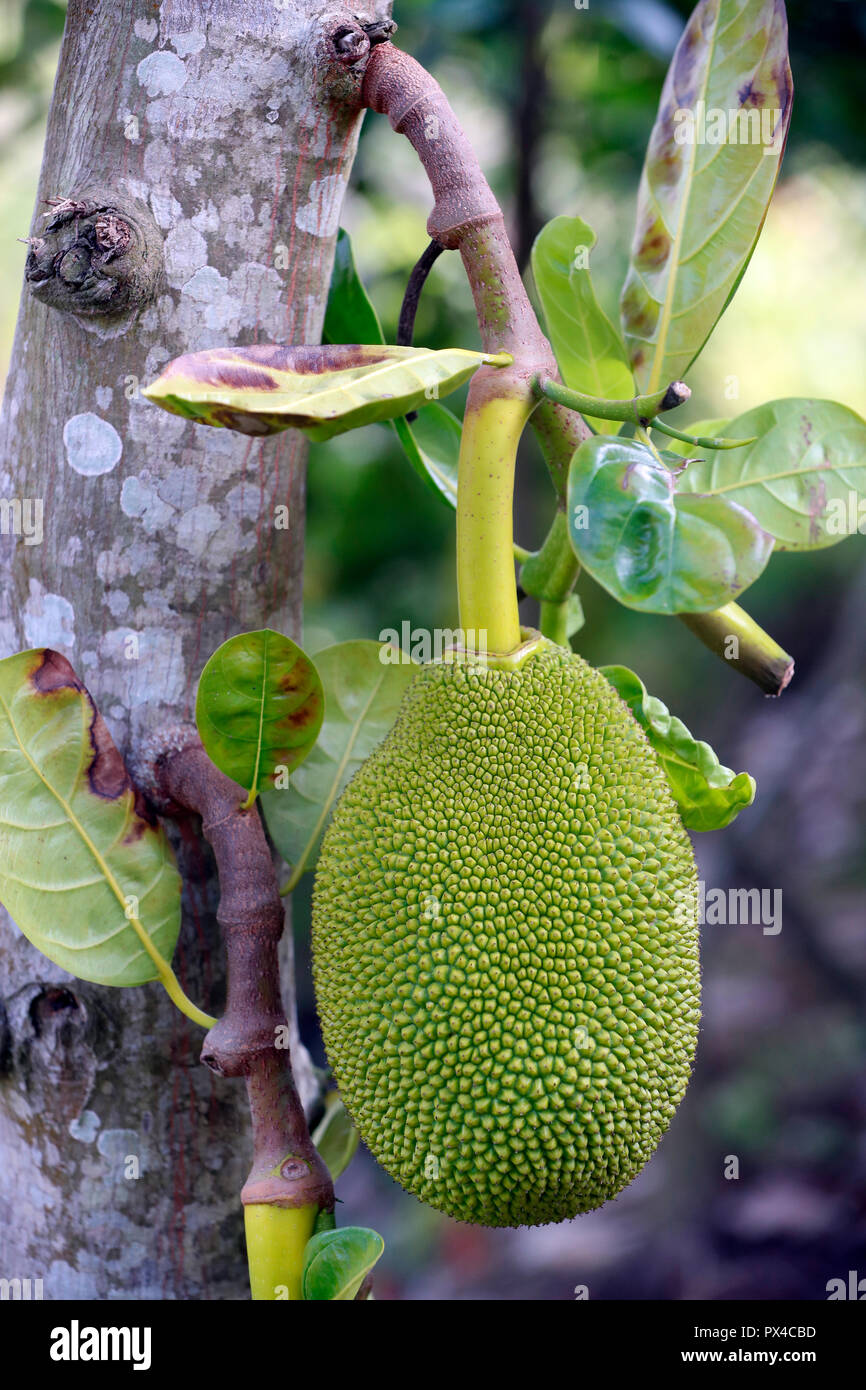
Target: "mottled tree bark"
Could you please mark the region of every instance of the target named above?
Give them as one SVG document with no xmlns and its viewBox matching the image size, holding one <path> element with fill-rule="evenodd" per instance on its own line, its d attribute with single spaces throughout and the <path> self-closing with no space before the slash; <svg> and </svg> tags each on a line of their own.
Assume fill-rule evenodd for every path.
<svg viewBox="0 0 866 1390">
<path fill-rule="evenodd" d="M 190 714 L 197 675 L 214 648 L 237 631 L 269 625 L 293 635 L 299 632 L 304 498 L 304 442 L 294 433 L 263 441 L 191 425 L 144 402 L 137 389 L 180 353 L 219 344 L 277 341 L 318 343 L 341 203 L 356 143 L 360 44 L 343 41 L 343 62 L 334 60 L 334 37 L 343 22 L 358 30 L 346 9 L 316 0 L 72 0 L 50 119 L 28 270 L 0 433 L 0 497 L 43 501 L 44 539 L 1 538 L 0 655 L 50 645 L 73 662 L 134 770 L 138 749 Z M 202 1033 L 175 1011 L 156 984 L 122 992 L 76 982 L 38 954 L 4 915 L 0 939 L 0 1276 L 43 1279 L 45 1298 L 233 1298 L 247 1295 L 239 1193 L 251 1161 L 244 1087 L 199 1065 Z M 224 1001 L 224 965 L 215 919 L 215 874 L 197 824 L 191 821 L 176 836 L 186 885 L 184 926 L 175 965 L 187 993 L 213 1013 Z M 129 294 L 114 293 L 130 235 L 138 269 Z M 360 0 L 351 13 L 372 20 L 373 0 Z M 311 1093 L 312 1074 L 299 1051 L 296 1067 Z"/>
</svg>

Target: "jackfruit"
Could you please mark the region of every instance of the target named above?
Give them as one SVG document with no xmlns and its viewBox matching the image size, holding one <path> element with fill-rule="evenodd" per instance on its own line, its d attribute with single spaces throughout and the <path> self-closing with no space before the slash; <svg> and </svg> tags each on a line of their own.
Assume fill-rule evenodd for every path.
<svg viewBox="0 0 866 1390">
<path fill-rule="evenodd" d="M 493 1227 L 553 1223 L 595 1208 L 620 1192 L 649 1160 L 687 1087 L 699 1024 L 697 881 L 691 845 L 655 754 L 632 714 L 604 678 L 577 655 L 551 645 L 513 672 L 455 663 L 426 666 L 411 684 L 390 733 L 346 787 L 325 837 L 313 894 L 314 975 L 326 1049 L 346 1106 L 374 1156 L 404 1188 L 452 1217 Z"/>
</svg>

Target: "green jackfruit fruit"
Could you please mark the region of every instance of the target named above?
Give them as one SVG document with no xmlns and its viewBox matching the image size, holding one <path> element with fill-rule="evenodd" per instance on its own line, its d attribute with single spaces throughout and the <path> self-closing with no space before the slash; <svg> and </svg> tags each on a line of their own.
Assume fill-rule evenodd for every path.
<svg viewBox="0 0 866 1390">
<path fill-rule="evenodd" d="M 374 1156 L 408 1191 L 454 1218 L 498 1227 L 560 1221 L 603 1204 L 632 1180 L 653 1153 L 687 1087 L 699 1023 L 697 884 L 692 848 L 655 755 L 634 717 L 603 677 L 575 654 L 550 646 L 514 673 L 447 664 L 424 668 L 409 688 L 392 731 L 346 787 L 324 841 L 313 899 L 314 972 L 325 1043 L 345 1104 Z"/>
</svg>

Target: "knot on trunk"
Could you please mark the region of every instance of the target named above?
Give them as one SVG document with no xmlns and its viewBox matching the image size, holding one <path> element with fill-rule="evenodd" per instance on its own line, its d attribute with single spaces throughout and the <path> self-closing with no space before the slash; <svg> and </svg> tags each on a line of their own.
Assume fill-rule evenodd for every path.
<svg viewBox="0 0 866 1390">
<path fill-rule="evenodd" d="M 163 270 L 163 238 L 147 206 L 116 190 L 90 186 L 67 197 L 47 199 L 49 210 L 41 216 L 45 224 L 37 235 L 28 238 L 29 251 L 24 276 L 33 296 L 50 306 L 86 319 L 112 319 L 133 313 L 155 297 L 161 282 Z"/>
</svg>

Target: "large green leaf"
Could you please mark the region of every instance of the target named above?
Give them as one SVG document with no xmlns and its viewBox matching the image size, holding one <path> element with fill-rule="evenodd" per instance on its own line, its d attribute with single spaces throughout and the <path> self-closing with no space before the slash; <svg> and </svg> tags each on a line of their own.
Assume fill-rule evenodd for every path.
<svg viewBox="0 0 866 1390">
<path fill-rule="evenodd" d="M 338 234 L 323 331 L 323 339 L 331 344 L 360 343 L 376 344 L 385 342 L 378 316 L 357 271 L 350 236 L 340 227 Z"/>
<path fill-rule="evenodd" d="M 303 1298 L 310 1301 L 350 1301 L 355 1298 L 366 1276 L 375 1265 L 384 1251 L 384 1241 L 378 1233 L 370 1229 L 350 1226 L 335 1230 L 322 1232 L 312 1237 L 305 1248 L 302 1280 Z"/>
<path fill-rule="evenodd" d="M 752 583 L 765 568 L 774 543 L 745 508 L 727 499 L 676 491 L 676 469 L 682 469 L 682 460 L 672 454 L 662 455 L 667 467 L 640 441 L 597 436 L 584 441 L 573 456 L 568 481 L 568 520 L 572 546 L 583 567 L 623 605 L 647 612 L 666 614 L 710 611 L 723 606 Z"/>
<path fill-rule="evenodd" d="M 596 300 L 589 269 L 581 264 L 581 252 L 587 257 L 596 243 L 595 232 L 581 219 L 559 215 L 547 223 L 536 239 L 532 251 L 532 272 L 545 317 L 547 330 L 564 383 L 570 388 L 594 396 L 611 399 L 627 399 L 634 395 L 634 382 L 620 334 L 607 317 Z M 615 421 L 589 419 L 596 432 L 616 434 L 621 425 Z"/>
<path fill-rule="evenodd" d="M 777 178 L 790 123 L 793 89 L 787 53 L 787 18 L 781 0 L 702 0 L 692 15 L 670 65 L 649 144 L 638 197 L 637 221 L 629 269 L 622 293 L 622 317 L 629 357 L 642 390 L 651 392 L 685 375 L 729 302 L 754 250 Z M 719 134 L 723 143 L 710 143 Z"/>
<path fill-rule="evenodd" d="M 767 403 L 738 417 L 724 432 L 734 438 L 758 437 L 754 444 L 732 451 L 715 451 L 689 464 L 677 485 L 724 500 L 732 500 L 747 508 L 782 549 L 809 550 L 831 546 L 858 529 L 866 516 L 859 502 L 866 497 L 866 422 L 842 404 L 819 400 L 792 398 Z"/>
<path fill-rule="evenodd" d="M 176 358 L 143 394 L 170 412 L 206 424 L 234 429 L 251 435 L 267 435 L 292 427 L 303 430 L 311 439 L 326 439 L 363 425 L 397 418 L 462 386 L 481 364 L 504 365 L 511 361 L 509 354 L 488 355 L 461 349 L 432 350 L 424 348 L 345 344 L 316 347 L 267 345 L 211 349 Z"/>
<path fill-rule="evenodd" d="M 131 986 L 172 976 L 167 963 L 175 948 L 180 925 L 180 880 L 166 835 L 138 801 L 123 762 L 91 698 L 66 659 L 48 648 L 24 652 L 0 661 L 0 899 L 22 931 L 45 956 L 77 977 L 106 985 Z"/>
<path fill-rule="evenodd" d="M 273 784 L 275 776 L 293 771 L 311 753 L 323 721 L 324 695 L 317 667 L 293 640 L 267 629 L 238 635 L 221 645 L 205 665 L 199 684 L 196 705 L 196 721 L 204 748 L 218 768 L 249 791 L 250 804 L 265 786 Z"/>
<path fill-rule="evenodd" d="M 644 729 L 665 772 L 685 826 L 694 831 L 707 831 L 725 828 L 743 808 L 752 804 L 756 789 L 754 780 L 747 772 L 737 774 L 722 765 L 710 745 L 694 739 L 684 724 L 672 715 L 658 698 L 650 696 L 637 675 L 624 666 L 606 666 L 599 670 L 621 696 Z"/>
<path fill-rule="evenodd" d="M 313 867 L 332 807 L 359 766 L 383 739 L 393 723 L 407 687 L 419 668 L 412 662 L 380 660 L 380 653 L 399 657 L 399 653 L 375 641 L 359 640 L 332 645 L 317 654 L 316 661 L 325 692 L 325 718 L 314 750 L 286 788 L 267 792 L 262 798 L 262 807 L 272 839 L 284 859 L 293 866 L 292 886 L 305 870 Z"/>
<path fill-rule="evenodd" d="M 358 1148 L 360 1136 L 348 1114 L 342 1100 L 336 1091 L 329 1091 L 325 1101 L 326 1109 L 323 1117 L 312 1136 L 314 1144 L 329 1170 L 332 1180 L 336 1181 L 349 1165 Z"/>
</svg>

